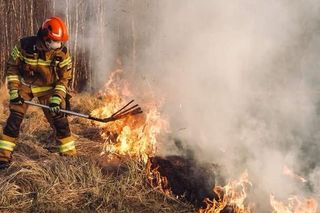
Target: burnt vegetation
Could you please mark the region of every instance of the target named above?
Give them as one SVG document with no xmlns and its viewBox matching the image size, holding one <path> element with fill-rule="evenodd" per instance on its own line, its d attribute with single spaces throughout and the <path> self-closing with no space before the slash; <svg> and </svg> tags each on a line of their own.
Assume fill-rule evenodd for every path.
<svg viewBox="0 0 320 213">
<path fill-rule="evenodd" d="M 180 199 L 193 204 L 197 207 L 201 207 L 203 204 L 203 200 L 206 198 L 212 199 L 216 197 L 212 189 L 215 185 L 215 171 L 217 171 L 217 167 L 215 165 L 201 164 L 195 161 L 194 159 L 181 156 L 168 156 L 164 158 L 162 157 L 154 157 L 150 159 L 152 164 L 151 168 L 153 169 L 157 168 L 161 175 L 165 176 L 168 181 L 168 189 L 171 189 L 172 193 L 180 198 Z"/>
</svg>

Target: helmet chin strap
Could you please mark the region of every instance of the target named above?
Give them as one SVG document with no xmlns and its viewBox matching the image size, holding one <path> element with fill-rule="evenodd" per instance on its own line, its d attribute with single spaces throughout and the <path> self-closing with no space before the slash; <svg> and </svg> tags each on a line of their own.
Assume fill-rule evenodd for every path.
<svg viewBox="0 0 320 213">
<path fill-rule="evenodd" d="M 50 40 L 51 41 L 45 41 L 46 46 L 50 49 L 53 50 L 54 50 L 58 49 L 62 47 L 62 42 L 58 41 L 54 41 Z"/>
</svg>

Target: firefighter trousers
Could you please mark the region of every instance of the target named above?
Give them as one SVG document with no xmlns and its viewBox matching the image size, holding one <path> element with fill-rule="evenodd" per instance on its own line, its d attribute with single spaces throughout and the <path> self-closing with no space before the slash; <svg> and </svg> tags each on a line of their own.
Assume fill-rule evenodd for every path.
<svg viewBox="0 0 320 213">
<path fill-rule="evenodd" d="M 25 114 L 28 108 L 28 105 L 24 103 L 19 105 L 10 103 L 9 107 L 10 109 L 10 114 L 8 118 L 6 123 L 3 128 L 3 132 L 0 136 L 0 161 L 10 161 L 13 152 L 16 145 L 16 139 L 18 138 L 21 124 L 23 120 Z M 59 152 L 64 155 L 75 155 L 76 153 L 74 138 L 71 134 L 68 121 L 66 115 L 63 113 L 52 113 L 47 109 L 43 109 L 44 114 L 51 126 L 55 131 L 55 136 L 56 140 L 59 145 Z M 22 86 L 19 92 L 20 96 L 25 100 L 31 100 L 34 98 L 34 94 L 32 93 L 30 88 L 26 86 Z M 52 94 L 50 91 L 49 93 L 37 97 L 39 102 L 42 104 L 47 105 Z M 62 99 L 61 108 L 65 109 L 66 105 L 66 101 Z"/>
</svg>

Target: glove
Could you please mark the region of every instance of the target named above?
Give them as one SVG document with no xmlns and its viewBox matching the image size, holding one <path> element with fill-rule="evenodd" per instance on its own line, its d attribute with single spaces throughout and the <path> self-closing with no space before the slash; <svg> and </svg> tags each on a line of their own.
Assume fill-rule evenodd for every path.
<svg viewBox="0 0 320 213">
<path fill-rule="evenodd" d="M 10 103 L 12 104 L 16 104 L 20 105 L 24 103 L 24 99 L 20 96 L 18 90 L 16 89 L 12 90 L 9 91 L 10 99 Z"/>
<path fill-rule="evenodd" d="M 61 98 L 58 96 L 55 95 L 53 96 L 49 99 L 49 106 L 50 108 L 49 107 L 50 112 L 57 113 L 59 113 L 60 110 Z"/>
</svg>

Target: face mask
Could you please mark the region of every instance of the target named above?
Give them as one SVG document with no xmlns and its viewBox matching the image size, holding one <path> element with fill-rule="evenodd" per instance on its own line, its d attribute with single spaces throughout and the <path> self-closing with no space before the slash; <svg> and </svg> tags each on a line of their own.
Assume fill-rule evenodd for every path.
<svg viewBox="0 0 320 213">
<path fill-rule="evenodd" d="M 55 50 L 61 48 L 62 44 L 60 41 L 56 41 L 50 40 L 45 42 L 47 47 L 50 49 Z"/>
</svg>

